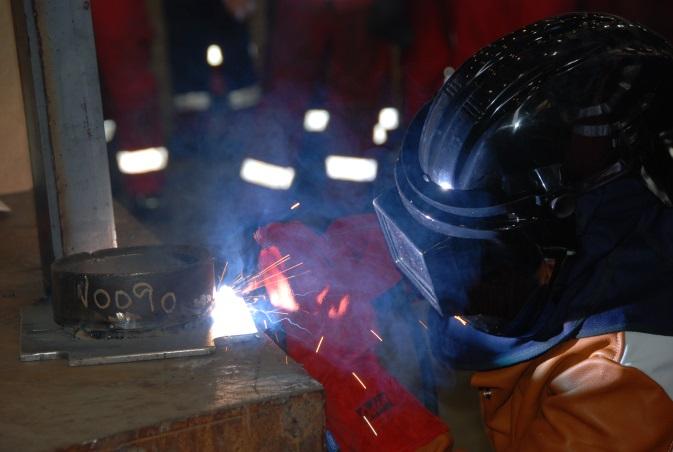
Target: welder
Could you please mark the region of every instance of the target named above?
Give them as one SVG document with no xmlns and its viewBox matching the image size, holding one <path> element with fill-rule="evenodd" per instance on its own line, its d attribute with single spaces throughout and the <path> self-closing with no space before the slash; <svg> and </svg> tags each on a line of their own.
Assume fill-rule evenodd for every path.
<svg viewBox="0 0 673 452">
<path fill-rule="evenodd" d="M 600 14 L 575 13 L 537 22 L 496 41 L 466 61 L 416 117 L 408 131 L 395 169 L 396 187 L 375 200 L 375 206 L 391 255 L 401 271 L 435 308 L 430 327 L 435 355 L 453 368 L 476 371 L 470 384 L 481 393 L 482 413 L 491 442 L 497 451 L 670 450 L 673 444 L 673 176 L 673 47 L 657 34 L 621 18 Z"/>
</svg>

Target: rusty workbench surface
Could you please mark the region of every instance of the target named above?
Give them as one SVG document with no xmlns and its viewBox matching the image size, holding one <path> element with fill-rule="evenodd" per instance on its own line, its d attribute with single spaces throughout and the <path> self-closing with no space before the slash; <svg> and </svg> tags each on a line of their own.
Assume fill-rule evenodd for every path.
<svg viewBox="0 0 673 452">
<path fill-rule="evenodd" d="M 65 360 L 23 363 L 19 361 L 19 309 L 43 295 L 31 195 L 21 194 L 1 197 L 15 210 L 10 216 L 0 216 L 0 450 L 23 451 L 59 449 L 74 450 L 108 449 L 139 450 L 322 450 L 324 421 L 322 388 L 294 363 L 286 364 L 285 356 L 276 346 L 263 336 L 253 340 L 234 342 L 210 356 L 86 367 L 68 367 Z M 120 243 L 125 244 L 130 221 L 117 214 Z"/>
</svg>

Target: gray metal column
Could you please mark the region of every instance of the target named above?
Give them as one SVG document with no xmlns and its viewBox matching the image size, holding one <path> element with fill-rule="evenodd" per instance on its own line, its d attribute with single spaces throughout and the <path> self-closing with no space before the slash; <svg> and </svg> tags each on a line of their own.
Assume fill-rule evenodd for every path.
<svg viewBox="0 0 673 452">
<path fill-rule="evenodd" d="M 49 243 L 42 251 L 56 258 L 78 252 L 89 251 L 116 246 L 116 239 L 109 172 L 90 6 L 89 0 L 12 0 L 12 4 L 21 72 L 38 212 L 38 221 Z"/>
</svg>

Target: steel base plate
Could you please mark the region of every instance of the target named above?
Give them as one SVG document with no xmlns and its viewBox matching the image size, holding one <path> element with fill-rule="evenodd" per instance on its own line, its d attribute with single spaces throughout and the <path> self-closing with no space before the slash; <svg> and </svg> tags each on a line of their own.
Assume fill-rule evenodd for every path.
<svg viewBox="0 0 673 452">
<path fill-rule="evenodd" d="M 52 307 L 48 302 L 41 302 L 21 309 L 20 361 L 36 361 L 63 358 L 68 359 L 69 366 L 80 366 L 129 362 L 192 356 L 207 355 L 215 352 L 215 343 L 210 333 L 210 328 L 206 326 L 190 329 L 181 329 L 167 333 L 158 333 L 119 339 L 95 339 L 74 334 L 54 322 Z"/>
</svg>

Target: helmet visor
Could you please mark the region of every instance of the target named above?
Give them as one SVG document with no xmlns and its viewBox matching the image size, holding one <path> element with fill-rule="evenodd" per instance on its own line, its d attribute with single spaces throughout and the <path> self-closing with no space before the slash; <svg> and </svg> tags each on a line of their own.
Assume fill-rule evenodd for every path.
<svg viewBox="0 0 673 452">
<path fill-rule="evenodd" d="M 441 315 L 481 316 L 487 318 L 510 319 L 517 313 L 519 308 L 540 285 L 535 275 L 542 259 L 540 251 L 534 244 L 516 233 L 505 233 L 493 239 L 475 239 L 454 237 L 434 232 L 423 227 L 410 215 L 402 203 L 396 190 L 392 189 L 376 198 L 374 204 L 391 256 L 400 270 Z"/>
</svg>

